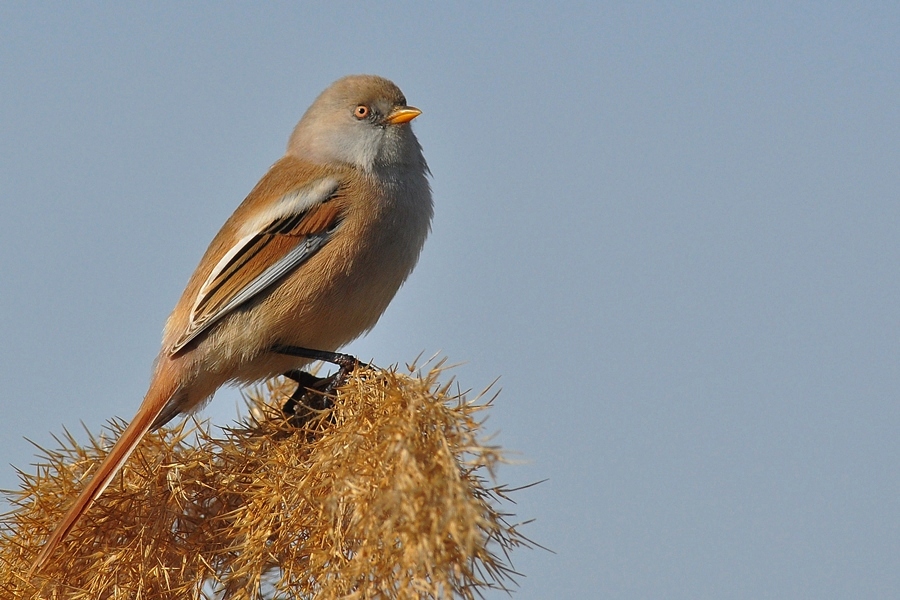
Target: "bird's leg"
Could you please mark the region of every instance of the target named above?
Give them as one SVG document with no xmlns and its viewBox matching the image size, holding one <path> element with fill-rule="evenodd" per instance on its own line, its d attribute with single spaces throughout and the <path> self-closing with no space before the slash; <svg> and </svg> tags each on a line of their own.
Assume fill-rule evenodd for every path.
<svg viewBox="0 0 900 600">
<path fill-rule="evenodd" d="M 271 348 L 271 352 L 307 359 L 328 362 L 337 366 L 344 372 L 344 377 L 357 366 L 367 366 L 355 357 L 348 354 L 310 349 L 301 347 L 284 345 L 276 345 Z"/>
<path fill-rule="evenodd" d="M 292 419 L 301 422 L 307 422 L 314 412 L 321 411 L 331 407 L 330 396 L 336 388 L 343 384 L 351 371 L 359 365 L 366 366 L 355 357 L 347 354 L 315 350 L 300 347 L 279 345 L 272 348 L 272 352 L 308 359 L 329 362 L 338 366 L 339 370 L 334 374 L 325 378 L 320 378 L 301 370 L 292 370 L 283 375 L 297 382 L 298 387 L 282 407 L 282 411 Z"/>
</svg>

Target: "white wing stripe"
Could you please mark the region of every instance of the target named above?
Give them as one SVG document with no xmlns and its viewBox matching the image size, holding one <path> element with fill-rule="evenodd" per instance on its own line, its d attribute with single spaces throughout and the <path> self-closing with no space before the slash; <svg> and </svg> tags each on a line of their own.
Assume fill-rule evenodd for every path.
<svg viewBox="0 0 900 600">
<path fill-rule="evenodd" d="M 258 214 L 247 220 L 240 230 L 245 237 L 255 235 L 274 222 L 287 216 L 299 214 L 308 211 L 328 198 L 336 191 L 340 184 L 339 180 L 331 177 L 327 177 L 315 181 L 306 186 L 287 193 Z"/>
<path fill-rule="evenodd" d="M 209 276 L 201 287 L 191 311 L 191 317 L 195 314 L 200 303 L 206 297 L 209 287 L 227 266 L 236 254 L 242 251 L 247 244 L 258 234 L 251 234 L 240 239 L 221 259 L 212 270 Z"/>
</svg>

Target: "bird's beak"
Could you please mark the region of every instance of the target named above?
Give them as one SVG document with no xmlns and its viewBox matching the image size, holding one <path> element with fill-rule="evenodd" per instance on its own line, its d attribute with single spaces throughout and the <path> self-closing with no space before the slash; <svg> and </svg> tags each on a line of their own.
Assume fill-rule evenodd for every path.
<svg viewBox="0 0 900 600">
<path fill-rule="evenodd" d="M 401 124 L 409 122 L 421 114 L 423 112 L 415 107 L 407 106 L 399 107 L 393 110 L 386 118 L 386 122 L 392 125 Z"/>
</svg>

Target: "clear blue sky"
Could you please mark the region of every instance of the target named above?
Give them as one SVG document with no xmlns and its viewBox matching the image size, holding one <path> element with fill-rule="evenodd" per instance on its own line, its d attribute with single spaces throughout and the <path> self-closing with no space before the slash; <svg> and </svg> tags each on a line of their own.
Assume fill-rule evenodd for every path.
<svg viewBox="0 0 900 600">
<path fill-rule="evenodd" d="M 421 263 L 373 333 L 349 349 L 384 366 L 439 352 L 455 362 L 461 386 L 480 389 L 499 376 L 503 391 L 487 425 L 518 462 L 500 473 L 512 485 L 549 480 L 516 496 L 527 535 L 556 552 L 520 551 L 512 557 L 523 578 L 518 598 L 896 598 L 900 596 L 900 14 L 897 3 L 526 4 L 331 3 L 318 9 L 287 3 L 206 4 L 0 4 L 0 361 L 2 462 L 28 468 L 34 452 L 23 436 L 47 445 L 63 427 L 97 429 L 108 417 L 131 417 L 143 394 L 164 320 L 212 235 L 282 151 L 292 126 L 319 91 L 341 75 L 366 71 L 392 78 L 424 113 L 414 124 L 433 171 L 436 217 Z M 202 414 L 225 425 L 238 411 L 238 392 L 225 390 Z M 14 470 L 0 469 L 0 487 L 15 487 Z"/>
</svg>

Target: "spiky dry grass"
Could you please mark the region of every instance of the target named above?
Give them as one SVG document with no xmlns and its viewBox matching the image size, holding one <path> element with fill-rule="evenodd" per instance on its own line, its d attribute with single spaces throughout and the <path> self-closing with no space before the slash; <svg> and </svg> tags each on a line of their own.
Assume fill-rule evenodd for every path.
<svg viewBox="0 0 900 600">
<path fill-rule="evenodd" d="M 294 384 L 276 381 L 250 395 L 251 418 L 217 437 L 207 427 L 193 423 L 149 435 L 98 502 L 68 538 L 47 569 L 32 582 L 22 580 L 40 545 L 107 448 L 107 437 L 80 446 L 70 435 L 61 441 L 61 450 L 47 451 L 36 475 L 21 473 L 22 489 L 11 496 L 16 507 L 0 523 L 0 585 L 7 598 L 85 599 L 264 598 L 472 598 L 487 588 L 507 586 L 515 580 L 507 552 L 528 542 L 501 511 L 508 490 L 493 483 L 499 450 L 485 443 L 481 427 L 488 400 L 469 401 L 439 382 L 440 364 L 424 375 L 405 375 L 392 370 L 358 370 L 338 392 L 332 408 L 299 427 L 288 422 L 277 408 Z M 110 432 L 117 437 L 124 425 L 117 421 Z"/>
</svg>

